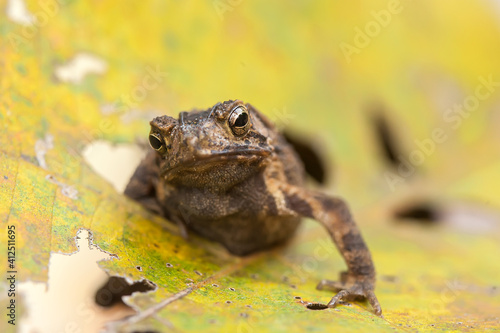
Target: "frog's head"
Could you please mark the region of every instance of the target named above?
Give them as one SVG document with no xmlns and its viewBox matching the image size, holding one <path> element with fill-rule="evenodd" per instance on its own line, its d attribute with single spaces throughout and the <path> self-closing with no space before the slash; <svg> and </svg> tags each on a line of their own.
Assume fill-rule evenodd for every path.
<svg viewBox="0 0 500 333">
<path fill-rule="evenodd" d="M 181 112 L 178 119 L 166 116 L 157 117 L 150 122 L 151 128 L 149 139 L 152 148 L 158 152 L 161 158 L 160 173 L 169 183 L 196 187 L 227 188 L 246 179 L 260 170 L 266 163 L 266 158 L 270 156 L 274 149 L 270 137 L 272 130 L 271 125 L 251 106 L 237 100 L 217 104 L 211 108 L 203 111 L 196 110 L 189 112 Z"/>
</svg>

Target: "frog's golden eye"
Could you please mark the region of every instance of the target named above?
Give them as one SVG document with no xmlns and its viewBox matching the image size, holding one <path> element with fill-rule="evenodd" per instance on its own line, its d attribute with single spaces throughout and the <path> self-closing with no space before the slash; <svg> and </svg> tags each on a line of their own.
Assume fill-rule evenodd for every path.
<svg viewBox="0 0 500 333">
<path fill-rule="evenodd" d="M 149 142 L 152 148 L 156 150 L 157 151 L 161 151 L 164 146 L 162 142 L 161 138 L 158 134 L 154 133 L 153 133 L 149 135 Z"/>
<path fill-rule="evenodd" d="M 229 125 L 233 133 L 238 136 L 245 135 L 248 130 L 250 126 L 249 115 L 247 109 L 242 106 L 237 106 L 231 113 L 228 120 Z"/>
</svg>

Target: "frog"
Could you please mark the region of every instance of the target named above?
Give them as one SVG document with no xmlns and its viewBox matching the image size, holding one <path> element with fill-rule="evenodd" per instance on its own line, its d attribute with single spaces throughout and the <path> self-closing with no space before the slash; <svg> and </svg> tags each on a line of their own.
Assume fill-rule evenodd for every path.
<svg viewBox="0 0 500 333">
<path fill-rule="evenodd" d="M 244 256 L 283 244 L 293 237 L 302 219 L 307 218 L 316 220 L 324 227 L 342 256 L 348 269 L 340 273 L 340 280 L 320 280 L 316 289 L 332 291 L 336 293 L 324 307 L 333 308 L 348 301 L 367 300 L 374 314 L 382 317 L 382 309 L 374 292 L 376 273 L 370 252 L 344 199 L 308 187 L 304 166 L 297 153 L 281 132 L 267 117 L 250 104 L 239 100 L 220 102 L 209 108 L 180 112 L 177 119 L 166 115 L 154 118 L 150 123 L 149 143 L 152 149 L 140 163 L 130 179 L 124 193 L 150 210 L 177 224 L 181 234 L 185 237 L 192 232 L 221 244 L 231 253 L 238 256 Z M 318 303 L 310 303 L 310 309 L 318 308 Z"/>
</svg>

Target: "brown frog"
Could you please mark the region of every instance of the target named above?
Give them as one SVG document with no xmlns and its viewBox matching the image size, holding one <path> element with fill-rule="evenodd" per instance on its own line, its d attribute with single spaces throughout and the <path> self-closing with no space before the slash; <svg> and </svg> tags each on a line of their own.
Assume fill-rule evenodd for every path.
<svg viewBox="0 0 500 333">
<path fill-rule="evenodd" d="M 342 273 L 339 282 L 324 280 L 318 284 L 318 289 L 327 289 L 339 292 L 328 302 L 328 307 L 335 307 L 339 302 L 367 298 L 375 314 L 381 315 L 381 308 L 374 293 L 375 271 L 370 253 L 345 203 L 340 199 L 304 187 L 304 168 L 295 151 L 268 119 L 249 104 L 237 100 L 218 103 L 210 109 L 179 113 L 179 119 L 163 116 L 152 119 L 149 140 L 154 152 L 149 153 L 135 172 L 124 193 L 178 224 L 184 236 L 191 230 L 203 236 L 221 243 L 233 254 L 244 255 L 265 249 L 288 240 L 294 233 L 302 217 L 314 218 L 326 228 L 345 260 L 348 270 Z"/>
</svg>

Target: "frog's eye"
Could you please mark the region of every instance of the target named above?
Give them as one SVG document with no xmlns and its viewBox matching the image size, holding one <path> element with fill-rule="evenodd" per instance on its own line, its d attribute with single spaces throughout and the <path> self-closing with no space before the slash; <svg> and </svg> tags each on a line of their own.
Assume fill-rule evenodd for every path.
<svg viewBox="0 0 500 333">
<path fill-rule="evenodd" d="M 249 115 L 247 110 L 242 106 L 237 106 L 231 113 L 228 120 L 229 125 L 233 133 L 238 136 L 244 135 L 248 130 L 250 126 Z"/>
<path fill-rule="evenodd" d="M 161 139 L 159 135 L 155 133 L 153 133 L 149 135 L 149 140 L 151 147 L 157 151 L 159 151 L 163 148 L 163 144 Z"/>
</svg>

